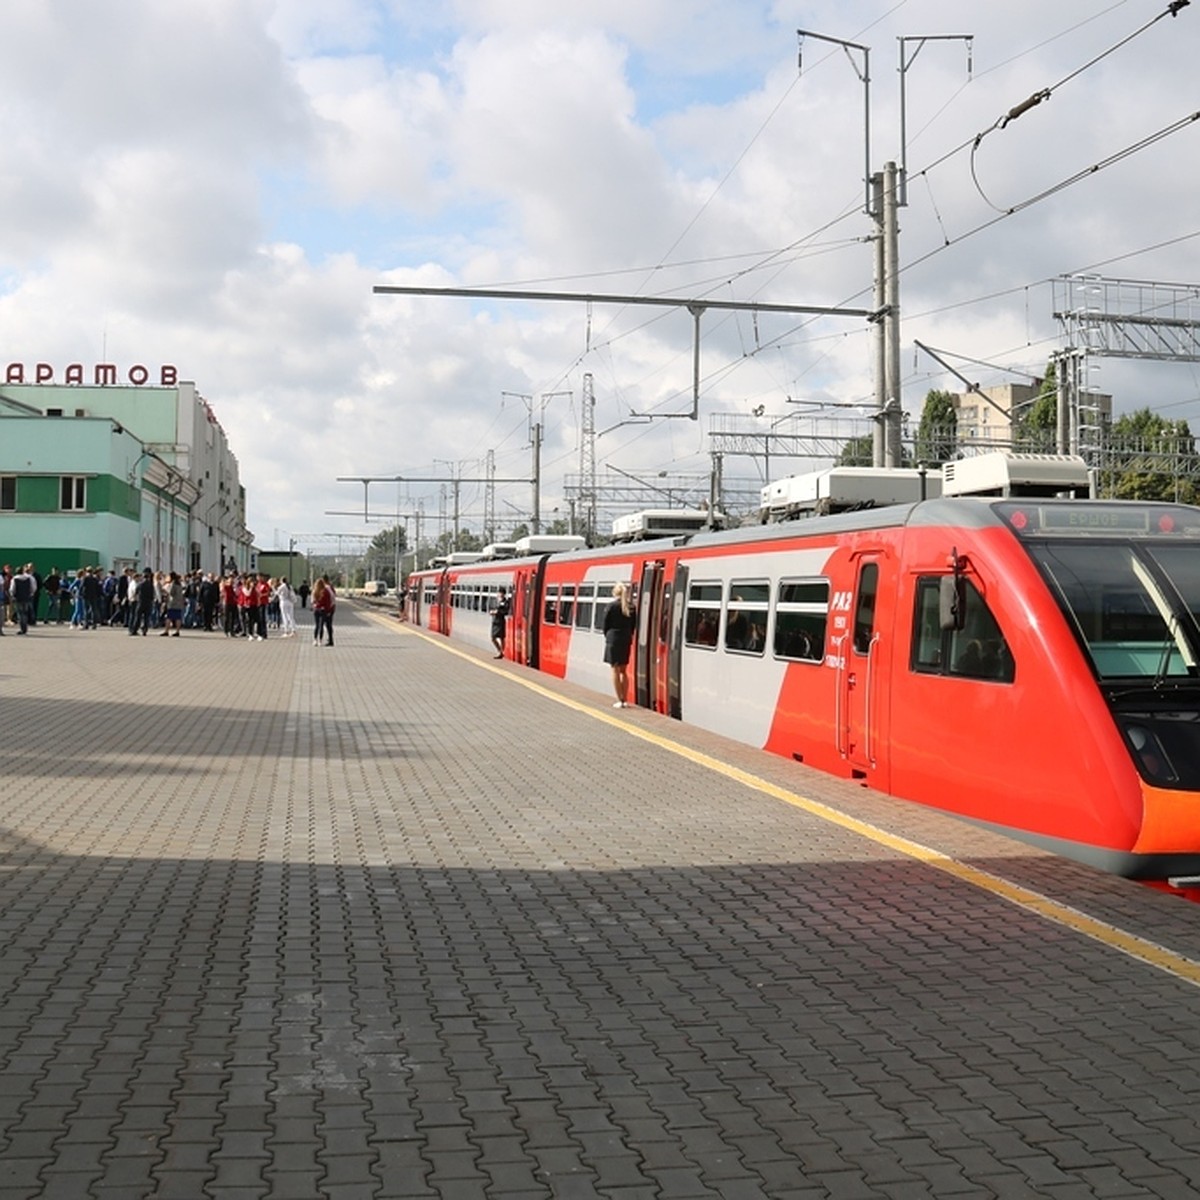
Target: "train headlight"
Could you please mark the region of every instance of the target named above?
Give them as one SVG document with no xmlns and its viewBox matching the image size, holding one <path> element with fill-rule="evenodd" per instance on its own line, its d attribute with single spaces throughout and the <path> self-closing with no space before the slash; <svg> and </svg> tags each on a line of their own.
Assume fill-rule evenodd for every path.
<svg viewBox="0 0 1200 1200">
<path fill-rule="evenodd" d="M 1178 777 L 1172 765 L 1168 754 L 1158 736 L 1148 725 L 1130 723 L 1125 725 L 1125 734 L 1141 773 L 1149 780 L 1159 784 L 1176 782 Z"/>
</svg>

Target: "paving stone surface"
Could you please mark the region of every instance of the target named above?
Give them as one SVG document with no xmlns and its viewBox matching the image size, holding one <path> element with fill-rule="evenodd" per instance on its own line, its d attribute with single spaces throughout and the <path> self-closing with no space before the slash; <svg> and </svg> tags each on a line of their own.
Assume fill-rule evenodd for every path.
<svg viewBox="0 0 1200 1200">
<path fill-rule="evenodd" d="M 1198 961 L 1200 907 L 1064 863 L 927 810 L 895 802 L 634 709 L 613 714 L 605 700 L 523 670 L 446 647 L 343 603 L 332 649 L 301 637 L 248 643 L 193 632 L 173 640 L 45 626 L 0 642 L 0 1198 L 355 1198 L 692 1200 L 699 1197 L 1183 1197 L 1200 1195 L 1200 994 L 1180 972 L 1148 965 L 972 883 L 668 750 L 660 737 L 982 867 Z"/>
</svg>

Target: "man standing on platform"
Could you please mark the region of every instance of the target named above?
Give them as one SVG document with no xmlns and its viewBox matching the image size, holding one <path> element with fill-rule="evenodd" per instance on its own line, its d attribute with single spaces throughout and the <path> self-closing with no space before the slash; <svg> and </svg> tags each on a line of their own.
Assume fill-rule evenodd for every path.
<svg viewBox="0 0 1200 1200">
<path fill-rule="evenodd" d="M 27 564 L 12 578 L 10 593 L 15 616 L 19 629 L 19 634 L 25 634 L 31 621 L 33 607 L 36 597 L 37 585 L 33 575 L 31 564 Z"/>
<path fill-rule="evenodd" d="M 153 572 L 150 568 L 146 568 L 140 581 L 136 584 L 133 612 L 129 628 L 130 636 L 136 636 L 140 629 L 142 636 L 146 636 L 151 620 L 151 616 L 156 597 L 156 590 Z"/>
</svg>

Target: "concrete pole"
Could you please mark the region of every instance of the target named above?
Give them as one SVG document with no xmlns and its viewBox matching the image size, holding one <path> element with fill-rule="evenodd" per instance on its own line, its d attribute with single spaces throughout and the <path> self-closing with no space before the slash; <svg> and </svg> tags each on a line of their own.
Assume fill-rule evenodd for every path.
<svg viewBox="0 0 1200 1200">
<path fill-rule="evenodd" d="M 887 284 L 886 292 L 888 343 L 887 366 L 887 395 L 885 465 L 889 467 L 900 467 L 903 461 L 902 436 L 903 409 L 902 405 L 900 327 L 898 189 L 897 170 L 895 162 L 887 162 L 884 169 L 883 199 L 884 211 L 884 259 Z"/>
<path fill-rule="evenodd" d="M 872 466 L 878 468 L 885 465 L 885 428 L 887 397 L 887 363 L 886 322 L 883 314 L 886 304 L 886 287 L 883 214 L 884 200 L 883 176 L 877 173 L 871 177 L 872 201 L 871 213 L 874 221 L 874 307 L 876 312 L 874 334 L 876 417 L 873 433 Z"/>
<path fill-rule="evenodd" d="M 1069 435 L 1069 425 L 1068 388 L 1066 378 L 1067 361 L 1065 356 L 1055 355 L 1054 359 L 1056 366 L 1056 430 L 1055 448 L 1058 454 L 1068 453 Z"/>
<path fill-rule="evenodd" d="M 533 437 L 532 506 L 531 533 L 535 535 L 540 534 L 540 458 L 542 430 L 541 422 L 535 422 L 532 427 Z"/>
</svg>

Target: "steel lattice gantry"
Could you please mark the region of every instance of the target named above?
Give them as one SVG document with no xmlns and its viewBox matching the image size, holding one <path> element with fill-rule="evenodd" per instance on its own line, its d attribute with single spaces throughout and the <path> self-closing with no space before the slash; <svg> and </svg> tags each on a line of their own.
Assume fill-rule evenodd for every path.
<svg viewBox="0 0 1200 1200">
<path fill-rule="evenodd" d="M 1054 280 L 1054 316 L 1063 326 L 1065 346 L 1088 355 L 1163 361 L 1200 362 L 1200 285 L 1175 284 L 1149 281 L 1112 279 L 1096 276 L 1067 276 Z"/>
</svg>

